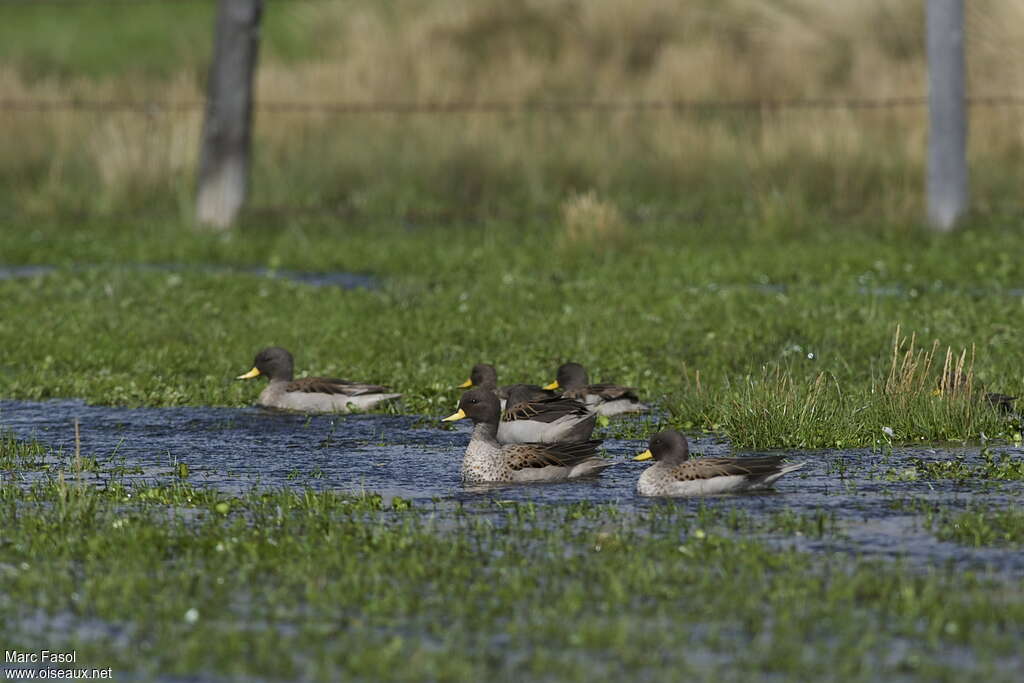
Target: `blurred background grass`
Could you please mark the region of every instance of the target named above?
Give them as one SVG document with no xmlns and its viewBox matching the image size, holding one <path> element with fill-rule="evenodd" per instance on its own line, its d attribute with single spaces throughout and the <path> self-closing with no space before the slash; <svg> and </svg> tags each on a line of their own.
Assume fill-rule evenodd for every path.
<svg viewBox="0 0 1024 683">
<path fill-rule="evenodd" d="M 432 211 L 446 219 L 545 212 L 557 218 L 566 201 L 591 192 L 630 216 L 656 209 L 747 217 L 760 233 L 804 233 L 822 219 L 886 221 L 890 229 L 904 229 L 921 214 L 927 110 L 913 106 L 876 109 L 762 109 L 408 114 L 257 113 L 251 206 L 325 208 L 347 215 L 398 216 Z M 697 100 L 710 101 L 917 97 L 926 95 L 922 2 L 895 0 L 690 1 L 532 0 L 315 0 L 298 3 L 268 0 L 256 93 L 258 102 L 504 102 Z M 201 103 L 212 38 L 214 2 L 0 4 L 0 99 L 168 100 Z M 0 209 L 10 216 L 147 213 L 187 219 L 191 212 L 201 111 L 5 111 L 8 145 L 0 146 Z M 974 210 L 984 215 L 1018 210 L 1024 149 L 1024 107 L 975 106 L 971 111 L 970 156 Z M 1019 93 L 1024 80 L 1024 4 L 1010 0 L 992 0 L 967 6 L 968 81 L 971 95 Z"/>
</svg>

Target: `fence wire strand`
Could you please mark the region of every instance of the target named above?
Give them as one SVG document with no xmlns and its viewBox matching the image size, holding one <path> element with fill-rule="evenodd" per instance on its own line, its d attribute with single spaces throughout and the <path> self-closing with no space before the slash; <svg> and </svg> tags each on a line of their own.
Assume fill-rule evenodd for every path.
<svg viewBox="0 0 1024 683">
<path fill-rule="evenodd" d="M 503 101 L 348 102 L 277 101 L 255 102 L 256 112 L 267 114 L 325 114 L 348 115 L 397 114 L 508 114 L 652 112 L 679 114 L 696 114 L 737 111 L 757 112 L 835 110 L 876 110 L 922 108 L 928 106 L 928 97 L 907 97 L 859 99 L 802 99 L 721 101 L 665 100 L 617 101 L 597 100 L 511 102 Z M 133 112 L 141 114 L 182 113 L 201 111 L 206 107 L 205 101 L 139 100 L 96 100 L 68 98 L 64 99 L 0 99 L 0 110 L 10 112 Z M 1024 95 L 986 95 L 966 98 L 969 107 L 1008 108 L 1024 107 Z"/>
</svg>

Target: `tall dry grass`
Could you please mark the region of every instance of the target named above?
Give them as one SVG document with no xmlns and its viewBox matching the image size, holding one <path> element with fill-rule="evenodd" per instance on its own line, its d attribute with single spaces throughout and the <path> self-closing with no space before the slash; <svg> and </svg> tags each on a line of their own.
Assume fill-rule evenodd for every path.
<svg viewBox="0 0 1024 683">
<path fill-rule="evenodd" d="M 602 250 L 614 248 L 621 245 L 627 235 L 625 219 L 616 205 L 600 197 L 592 190 L 585 193 L 572 195 L 561 204 L 562 223 L 561 246 L 565 248 L 582 247 L 596 248 Z"/>
<path fill-rule="evenodd" d="M 266 16 L 304 39 L 303 58 L 264 53 L 258 76 L 258 98 L 267 101 L 422 102 L 596 100 L 774 100 L 796 98 L 871 98 L 926 94 L 922 2 L 907 0 L 775 0 L 633 0 L 441 0 L 349 1 L 276 4 Z M 399 115 L 261 114 L 257 120 L 254 204 L 343 204 L 353 209 L 437 204 L 487 211 L 503 204 L 559 207 L 566 198 L 591 189 L 616 201 L 735 205 L 769 231 L 785 229 L 821 207 L 847 214 L 871 212 L 906 218 L 919 210 L 926 133 L 925 110 L 751 111 L 696 114 L 646 113 Z M 200 123 L 199 114 L 102 115 L 12 115 L 11 130 L 19 144 L 0 149 L 0 172 L 19 180 L 18 209 L 40 211 L 77 203 L 102 210 L 190 192 Z M 1024 4 L 1015 0 L 968 3 L 968 69 L 972 94 L 1024 93 Z M 11 65 L 0 66 L 0 98 L 50 97 L 202 99 L 201 64 L 183 62 L 179 76 L 158 83 L 137 77 L 35 79 Z M 972 112 L 971 157 L 977 206 L 992 209 L 1019 190 L 1017 175 L 1006 172 L 1024 161 L 1024 111 L 978 108 Z"/>
<path fill-rule="evenodd" d="M 891 349 L 882 350 L 880 368 L 888 361 L 888 369 L 874 376 L 867 386 L 827 372 L 810 372 L 792 365 L 766 364 L 742 378 L 731 378 L 721 382 L 701 382 L 700 372 L 683 371 L 685 390 L 675 398 L 675 418 L 685 427 L 725 432 L 734 444 L 752 448 L 767 448 L 785 445 L 811 448 L 824 447 L 846 447 L 854 443 L 914 442 L 926 439 L 962 440 L 1005 431 L 1013 405 L 1008 396 L 987 394 L 974 373 L 975 348 L 943 351 L 938 340 L 922 348 L 916 334 L 905 335 L 898 325 L 893 336 Z"/>
</svg>

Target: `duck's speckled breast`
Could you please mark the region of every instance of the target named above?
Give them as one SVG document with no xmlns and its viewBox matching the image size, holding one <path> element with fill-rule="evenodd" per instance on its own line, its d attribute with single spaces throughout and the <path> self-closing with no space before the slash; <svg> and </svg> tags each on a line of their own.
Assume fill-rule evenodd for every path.
<svg viewBox="0 0 1024 683">
<path fill-rule="evenodd" d="M 510 481 L 512 473 L 508 465 L 501 462 L 501 450 L 497 445 L 480 439 L 471 439 L 464 456 L 462 464 L 462 478 L 465 482 L 474 483 Z"/>
</svg>

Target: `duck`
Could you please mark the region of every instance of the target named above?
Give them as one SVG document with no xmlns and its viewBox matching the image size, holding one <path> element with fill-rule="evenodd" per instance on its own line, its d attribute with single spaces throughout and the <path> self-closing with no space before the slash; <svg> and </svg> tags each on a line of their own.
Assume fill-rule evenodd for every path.
<svg viewBox="0 0 1024 683">
<path fill-rule="evenodd" d="M 498 427 L 497 438 L 500 443 L 551 443 L 563 441 L 582 441 L 589 440 L 595 427 L 598 416 L 575 399 L 560 397 L 537 398 L 529 385 L 512 385 L 509 389 L 507 402 Z"/>
<path fill-rule="evenodd" d="M 259 395 L 258 403 L 262 406 L 313 413 L 343 413 L 368 410 L 385 401 L 400 398 L 401 393 L 392 393 L 387 387 L 332 378 L 310 377 L 294 380 L 293 375 L 294 361 L 291 352 L 281 347 L 269 347 L 261 350 L 255 357 L 252 369 L 235 379 L 250 379 L 261 376 L 267 377 L 270 383 Z"/>
<path fill-rule="evenodd" d="M 972 371 L 964 372 L 958 369 L 953 369 L 939 376 L 938 383 L 932 395 L 943 396 L 977 396 L 982 399 L 992 408 L 1005 415 L 1014 415 L 1014 405 L 1019 397 L 997 392 L 988 392 L 980 382 L 974 382 Z"/>
<path fill-rule="evenodd" d="M 606 417 L 630 413 L 641 413 L 649 410 L 649 406 L 641 402 L 633 388 L 610 384 L 590 384 L 588 373 L 580 363 L 566 362 L 559 367 L 556 374 L 556 380 L 543 387 L 544 391 L 561 389 L 563 396 L 580 400 L 591 410 Z"/>
<path fill-rule="evenodd" d="M 469 378 L 457 387 L 464 389 L 480 387 L 494 391 L 497 395 L 502 409 L 506 408 L 509 390 L 516 386 L 527 392 L 530 400 L 538 400 L 546 398 L 557 397 L 556 391 L 546 390 L 538 385 L 525 384 L 498 386 L 497 381 L 497 371 L 493 365 L 486 363 L 478 363 L 471 368 Z"/>
<path fill-rule="evenodd" d="M 508 482 L 516 483 L 535 482 L 557 482 L 598 474 L 614 462 L 596 455 L 601 440 L 587 440 L 570 442 L 501 444 L 498 439 L 500 412 L 499 400 L 493 391 L 479 387 L 465 392 L 460 399 L 457 412 L 443 419 L 446 423 L 468 418 L 474 423 L 472 435 L 464 455 L 461 468 L 462 481 L 470 484 Z"/>
<path fill-rule="evenodd" d="M 634 457 L 634 461 L 656 460 L 655 464 L 644 471 L 639 478 L 636 490 L 639 495 L 683 497 L 730 493 L 769 488 L 782 476 L 803 467 L 804 463 L 783 463 L 783 456 L 761 456 L 737 458 L 705 457 L 694 460 L 690 458 L 688 442 L 685 436 L 676 430 L 666 430 L 656 434 L 649 439 L 648 449 Z"/>
</svg>

